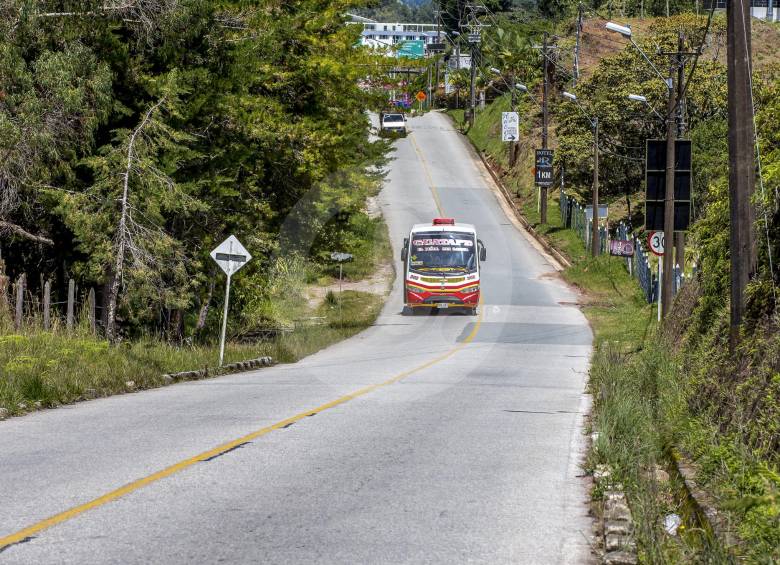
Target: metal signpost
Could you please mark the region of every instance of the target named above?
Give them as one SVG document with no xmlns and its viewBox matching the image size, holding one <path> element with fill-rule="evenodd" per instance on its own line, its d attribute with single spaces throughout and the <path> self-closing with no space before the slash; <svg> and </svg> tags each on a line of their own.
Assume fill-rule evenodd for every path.
<svg viewBox="0 0 780 565">
<path fill-rule="evenodd" d="M 415 98 L 419 103 L 420 104 L 419 108 L 422 113 L 422 106 L 423 102 L 427 99 L 427 95 L 422 91 L 418 91 Z"/>
<path fill-rule="evenodd" d="M 507 142 L 513 142 L 519 140 L 519 114 L 516 112 L 502 112 L 502 141 Z"/>
<path fill-rule="evenodd" d="M 228 313 L 231 281 L 232 275 L 247 263 L 252 257 L 235 236 L 231 235 L 209 254 L 226 274 L 227 278 L 220 342 L 219 365 L 221 367 L 223 363 L 226 332 L 227 318 Z"/>
<path fill-rule="evenodd" d="M 658 321 L 661 322 L 662 312 L 662 305 L 663 299 L 661 289 L 661 284 L 663 272 L 663 262 L 661 259 L 664 255 L 665 242 L 664 231 L 653 231 L 648 233 L 648 245 L 652 253 L 659 257 L 658 264 Z"/>
<path fill-rule="evenodd" d="M 343 264 L 344 262 L 348 262 L 353 260 L 353 255 L 348 253 L 340 252 L 333 252 L 330 259 L 339 263 L 339 316 L 342 327 L 343 327 L 342 300 L 342 286 Z"/>
</svg>

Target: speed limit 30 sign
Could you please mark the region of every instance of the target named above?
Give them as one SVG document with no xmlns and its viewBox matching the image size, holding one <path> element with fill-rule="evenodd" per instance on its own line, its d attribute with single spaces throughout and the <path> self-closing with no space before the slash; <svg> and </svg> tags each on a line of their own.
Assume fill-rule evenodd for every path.
<svg viewBox="0 0 780 565">
<path fill-rule="evenodd" d="M 664 256 L 664 243 L 665 245 L 664 232 L 662 231 L 654 231 L 649 233 L 648 238 L 648 244 L 651 252 L 658 256 Z"/>
</svg>

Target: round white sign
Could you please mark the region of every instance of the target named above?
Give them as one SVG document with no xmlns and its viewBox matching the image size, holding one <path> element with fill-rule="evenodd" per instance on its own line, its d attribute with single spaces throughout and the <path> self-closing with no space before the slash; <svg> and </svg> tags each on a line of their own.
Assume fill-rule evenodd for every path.
<svg viewBox="0 0 780 565">
<path fill-rule="evenodd" d="M 650 249 L 655 255 L 662 256 L 664 255 L 664 243 L 665 245 L 664 232 L 662 231 L 655 231 L 649 233 L 648 238 L 648 244 Z"/>
</svg>

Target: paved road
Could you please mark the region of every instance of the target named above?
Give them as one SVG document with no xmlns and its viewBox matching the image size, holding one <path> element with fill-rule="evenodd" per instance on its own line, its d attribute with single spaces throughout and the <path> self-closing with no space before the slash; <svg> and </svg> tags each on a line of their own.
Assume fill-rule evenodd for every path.
<svg viewBox="0 0 780 565">
<path fill-rule="evenodd" d="M 480 317 L 453 315 L 402 317 L 399 281 L 376 325 L 361 334 L 295 364 L 84 403 L 0 422 L 0 536 L 6 536 L 58 514 L 57 523 L 0 552 L 1 563 L 460 563 L 573 563 L 589 561 L 587 499 L 579 465 L 583 456 L 582 424 L 588 398 L 583 394 L 591 336 L 586 320 L 572 304 L 577 298 L 556 277 L 552 266 L 507 219 L 490 187 L 489 178 L 463 139 L 440 113 L 409 120 L 413 134 L 399 141 L 380 200 L 396 249 L 412 223 L 426 221 L 441 213 L 476 224 L 488 251 L 482 286 L 485 298 Z M 190 458 L 234 439 L 237 448 L 199 462 Z M 136 481 L 152 476 L 145 486 Z"/>
</svg>

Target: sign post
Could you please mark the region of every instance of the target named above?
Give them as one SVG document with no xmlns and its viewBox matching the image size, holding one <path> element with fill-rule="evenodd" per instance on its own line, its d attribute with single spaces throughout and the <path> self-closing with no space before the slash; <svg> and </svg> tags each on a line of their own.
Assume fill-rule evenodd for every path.
<svg viewBox="0 0 780 565">
<path fill-rule="evenodd" d="M 519 114 L 516 112 L 502 112 L 502 141 L 507 142 L 513 142 L 519 140 Z"/>
<path fill-rule="evenodd" d="M 658 264 L 658 321 L 661 322 L 662 310 L 662 301 L 663 299 L 661 289 L 663 270 L 663 262 L 661 258 L 664 256 L 665 242 L 664 231 L 653 231 L 648 234 L 648 244 L 652 253 L 659 257 Z M 671 300 L 671 296 L 667 298 Z"/>
<path fill-rule="evenodd" d="M 340 252 L 334 252 L 330 254 L 332 260 L 338 262 L 339 266 L 339 314 L 341 326 L 343 327 L 342 298 L 342 287 L 343 265 L 344 262 L 353 261 L 353 255 L 348 253 Z"/>
<path fill-rule="evenodd" d="M 226 274 L 227 278 L 225 298 L 223 310 L 223 316 L 220 339 L 219 367 L 223 365 L 227 320 L 229 305 L 230 290 L 232 275 L 247 263 L 252 257 L 235 236 L 231 235 L 209 254 Z"/>
<path fill-rule="evenodd" d="M 419 91 L 416 95 L 416 99 L 419 103 L 419 107 L 421 114 L 422 112 L 422 108 L 423 102 L 427 99 L 427 95 L 423 91 Z"/>
</svg>

